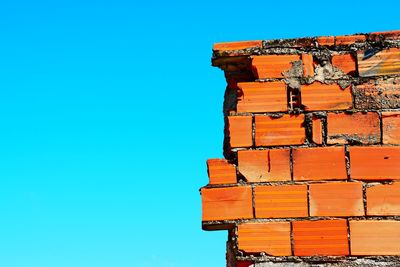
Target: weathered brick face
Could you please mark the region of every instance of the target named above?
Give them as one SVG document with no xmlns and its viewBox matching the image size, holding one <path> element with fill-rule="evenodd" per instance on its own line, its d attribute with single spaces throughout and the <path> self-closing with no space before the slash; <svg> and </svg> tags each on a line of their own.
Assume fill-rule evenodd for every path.
<svg viewBox="0 0 400 267">
<path fill-rule="evenodd" d="M 400 123 L 400 31 L 364 34 L 265 41 L 251 41 L 214 44 L 213 65 L 219 67 L 224 71 L 227 82 L 224 105 L 225 124 L 224 159 L 211 159 L 207 161 L 209 184 L 201 189 L 203 230 L 229 230 L 229 254 L 227 266 L 253 266 L 254 262 L 269 264 L 277 261 L 282 266 L 308 266 L 316 262 L 327 266 L 400 266 Z"/>
</svg>

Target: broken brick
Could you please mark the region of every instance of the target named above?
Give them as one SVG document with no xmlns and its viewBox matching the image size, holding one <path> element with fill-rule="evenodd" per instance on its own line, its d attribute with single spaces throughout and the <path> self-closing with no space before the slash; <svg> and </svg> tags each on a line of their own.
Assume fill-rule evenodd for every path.
<svg viewBox="0 0 400 267">
<path fill-rule="evenodd" d="M 290 149 L 271 149 L 269 150 L 242 150 L 238 151 L 238 169 L 241 174 L 245 177 L 248 182 L 259 182 L 282 181 L 286 181 L 291 180 L 290 161 Z"/>
<path fill-rule="evenodd" d="M 207 162 L 209 180 L 209 184 L 223 184 L 236 183 L 237 181 L 236 173 L 236 169 L 235 165 L 229 163 L 227 160 L 223 159 L 208 159 Z"/>
<path fill-rule="evenodd" d="M 356 71 L 356 62 L 352 54 L 348 53 L 346 54 L 341 54 L 333 55 L 332 58 L 332 65 L 338 68 L 344 73 L 350 75 L 355 75 Z"/>
</svg>

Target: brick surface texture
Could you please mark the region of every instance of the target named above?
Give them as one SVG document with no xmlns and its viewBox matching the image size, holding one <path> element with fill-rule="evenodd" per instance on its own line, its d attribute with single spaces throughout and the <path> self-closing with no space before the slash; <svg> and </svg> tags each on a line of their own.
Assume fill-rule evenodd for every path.
<svg viewBox="0 0 400 267">
<path fill-rule="evenodd" d="M 200 190 L 202 201 L 202 229 L 207 230 L 227 230 L 229 234 L 227 245 L 227 266 L 400 266 L 400 30 L 365 34 L 276 40 L 217 43 L 213 48 L 212 64 L 224 71 L 227 84 L 223 108 L 225 120 L 223 158 L 207 160 L 209 183 Z"/>
</svg>

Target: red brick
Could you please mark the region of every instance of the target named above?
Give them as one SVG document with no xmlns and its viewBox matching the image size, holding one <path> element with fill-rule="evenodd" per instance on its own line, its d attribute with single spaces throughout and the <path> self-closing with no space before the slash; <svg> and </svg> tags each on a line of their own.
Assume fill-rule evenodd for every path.
<svg viewBox="0 0 400 267">
<path fill-rule="evenodd" d="M 239 261 L 236 263 L 236 267 L 249 267 L 253 265 L 255 263 L 248 261 Z"/>
<path fill-rule="evenodd" d="M 302 85 L 301 90 L 301 94 L 302 102 L 305 110 L 343 110 L 352 108 L 352 96 L 350 86 L 342 90 L 339 85 L 335 84 L 323 84 L 319 82 L 315 82 L 308 85 Z"/>
<path fill-rule="evenodd" d="M 292 221 L 294 246 L 294 255 L 297 256 L 315 256 L 313 255 L 340 256 L 349 255 L 348 233 L 346 220 L 321 220 L 317 221 Z"/>
<path fill-rule="evenodd" d="M 360 109 L 393 109 L 400 108 L 400 81 L 399 77 L 394 79 L 389 79 L 381 81 L 380 80 L 376 80 L 368 82 L 358 85 L 354 86 L 354 92 L 355 108 Z"/>
<path fill-rule="evenodd" d="M 377 185 L 370 187 L 366 188 L 367 208 L 367 215 L 378 216 L 400 216 L 400 183 L 395 183 L 393 184 L 381 185 Z"/>
<path fill-rule="evenodd" d="M 252 136 L 252 117 L 250 116 L 228 116 L 228 128 L 230 140 L 230 143 L 231 147 L 251 147 L 253 143 Z"/>
<path fill-rule="evenodd" d="M 255 142 L 256 146 L 271 146 L 288 145 L 303 144 L 305 141 L 304 114 L 296 115 L 292 115 L 286 114 L 279 118 L 274 118 L 270 116 L 255 116 Z"/>
<path fill-rule="evenodd" d="M 385 75 L 391 75 L 400 73 L 400 48 L 388 48 L 390 49 L 383 50 L 373 54 L 368 50 L 364 51 L 358 51 L 357 55 L 358 59 L 358 72 L 361 77 L 367 77 Z"/>
<path fill-rule="evenodd" d="M 358 182 L 340 182 L 338 183 L 333 183 L 311 184 L 309 186 L 310 216 L 336 216 L 340 217 L 349 216 L 364 216 L 363 191 L 362 183 Z"/>
<path fill-rule="evenodd" d="M 268 55 L 264 56 L 252 56 L 252 64 L 253 72 L 256 77 L 261 79 L 264 78 L 283 78 L 283 72 L 288 71 L 292 66 L 292 62 L 300 60 L 300 56 L 296 55 Z"/>
<path fill-rule="evenodd" d="M 366 36 L 364 35 L 349 35 L 345 36 L 339 36 L 335 37 L 335 44 L 338 45 L 348 45 L 353 44 L 358 42 L 362 42 L 366 41 Z"/>
<path fill-rule="evenodd" d="M 352 179 L 369 180 L 389 180 L 400 179 L 400 147 L 383 146 L 383 147 L 378 146 L 362 147 L 358 147 L 352 146 L 349 147 L 350 157 L 350 175 Z"/>
<path fill-rule="evenodd" d="M 291 239 L 290 237 L 291 233 L 290 222 L 265 222 L 263 223 L 243 223 L 238 226 L 238 249 L 248 253 L 259 253 L 263 252 L 268 255 L 275 256 L 291 256 Z"/>
<path fill-rule="evenodd" d="M 383 39 L 386 40 L 393 40 L 400 39 L 400 31 L 398 30 L 394 30 L 394 31 L 376 32 L 370 33 L 369 36 L 369 40 L 374 41 L 379 41 Z"/>
<path fill-rule="evenodd" d="M 236 183 L 237 181 L 236 173 L 236 169 L 235 165 L 228 163 L 228 161 L 224 159 L 208 159 L 207 162 L 209 180 L 209 184 L 223 184 Z"/>
<path fill-rule="evenodd" d="M 242 150 L 238 151 L 238 169 L 241 174 L 245 177 L 248 182 L 261 182 L 280 181 L 284 181 L 291 180 L 290 161 L 290 149 L 274 149 L 272 150 Z"/>
<path fill-rule="evenodd" d="M 334 45 L 334 41 L 335 37 L 333 36 L 320 36 L 322 37 L 317 37 L 317 43 L 321 46 L 332 46 Z"/>
<path fill-rule="evenodd" d="M 398 111 L 396 112 L 382 112 L 382 126 L 383 144 L 396 144 L 396 145 L 400 144 L 400 112 Z"/>
<path fill-rule="evenodd" d="M 288 111 L 286 84 L 282 81 L 277 82 L 257 82 L 237 83 L 240 90 L 240 94 L 238 95 L 237 112 L 271 112 Z"/>
<path fill-rule="evenodd" d="M 399 244 L 400 236 L 400 221 L 386 220 L 367 220 L 357 221 L 353 220 L 349 222 L 350 231 L 351 255 L 359 256 L 378 255 L 400 255 L 400 248 Z"/>
<path fill-rule="evenodd" d="M 327 144 L 343 144 L 352 143 L 371 144 L 375 144 L 380 143 L 380 121 L 378 113 L 373 112 L 363 113 L 359 112 L 359 113 L 348 114 L 344 113 L 329 113 L 327 117 Z"/>
<path fill-rule="evenodd" d="M 213 49 L 215 51 L 223 51 L 238 50 L 250 48 L 261 48 L 262 46 L 262 41 L 260 40 L 256 40 L 254 41 L 248 41 L 230 42 L 226 42 L 218 43 L 214 44 Z"/>
<path fill-rule="evenodd" d="M 348 54 L 343 54 L 333 55 L 332 58 L 332 65 L 338 68 L 346 74 L 353 75 L 355 74 L 356 70 L 356 62 L 352 54 L 346 53 Z"/>
<path fill-rule="evenodd" d="M 236 187 L 214 188 L 201 188 L 202 202 L 202 221 L 223 220 L 248 219 L 253 218 L 252 195 L 252 188 L 249 186 L 240 186 Z"/>
<path fill-rule="evenodd" d="M 318 147 L 316 148 L 294 148 L 292 153 L 293 159 L 293 178 L 295 181 L 318 180 L 343 180 L 347 179 L 345 155 L 344 147 Z"/>
<path fill-rule="evenodd" d="M 280 39 L 266 40 L 264 43 L 264 48 L 274 48 L 278 47 L 287 48 L 297 48 L 310 47 L 314 47 L 314 42 L 313 38 L 306 37 L 304 38 L 298 38 L 284 39 Z"/>
<path fill-rule="evenodd" d="M 310 54 L 304 54 L 306 53 L 302 54 L 303 72 L 303 76 L 307 77 L 312 76 L 314 76 L 314 69 L 313 56 Z"/>
<path fill-rule="evenodd" d="M 314 116 L 312 118 L 312 141 L 317 144 L 322 144 L 323 142 L 323 124 L 322 119 L 321 119 Z"/>
<path fill-rule="evenodd" d="M 275 186 L 259 186 L 255 187 L 255 206 L 256 218 L 279 218 L 302 217 L 308 217 L 307 185 L 277 185 Z"/>
</svg>

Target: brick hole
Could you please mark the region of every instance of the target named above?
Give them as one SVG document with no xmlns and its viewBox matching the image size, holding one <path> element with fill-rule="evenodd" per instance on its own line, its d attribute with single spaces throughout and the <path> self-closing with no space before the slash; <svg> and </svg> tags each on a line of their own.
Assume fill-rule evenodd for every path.
<svg viewBox="0 0 400 267">
<path fill-rule="evenodd" d="M 288 88 L 288 104 L 289 110 L 301 109 L 302 108 L 301 99 L 301 92 L 299 89 L 295 88 Z"/>
</svg>

